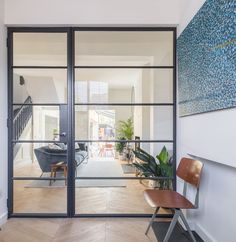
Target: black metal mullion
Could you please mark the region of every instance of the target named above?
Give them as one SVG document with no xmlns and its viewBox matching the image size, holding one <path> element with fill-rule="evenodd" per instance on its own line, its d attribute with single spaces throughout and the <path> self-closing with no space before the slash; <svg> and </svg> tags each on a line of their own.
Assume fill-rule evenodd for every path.
<svg viewBox="0 0 236 242">
<path fill-rule="evenodd" d="M 75 106 L 174 106 L 174 103 L 75 103 Z"/>
<path fill-rule="evenodd" d="M 175 142 L 172 140 L 92 140 L 76 139 L 75 142 L 121 142 L 128 143 L 126 142 L 133 143 L 144 143 L 148 142 L 153 143 L 157 142 L 162 143 Z M 55 141 L 56 140 L 13 140 L 12 143 L 45 143 L 55 143 Z M 60 141 L 56 141 L 58 143 L 64 143 L 66 142 Z"/>
<path fill-rule="evenodd" d="M 126 213 L 122 214 L 75 214 L 74 217 L 79 218 L 95 218 L 93 217 L 100 218 L 143 218 L 148 218 L 152 217 L 153 214 L 131 214 Z M 67 216 L 66 214 L 62 213 L 14 213 L 10 216 L 13 218 L 53 218 L 57 217 L 58 218 L 66 218 Z M 157 213 L 156 218 L 172 218 L 173 216 L 173 214 L 158 214 Z"/>
<path fill-rule="evenodd" d="M 13 210 L 13 195 L 14 197 L 13 190 L 13 183 L 12 179 L 13 175 L 13 144 L 11 141 L 13 137 L 13 128 L 12 130 L 13 124 L 13 112 L 12 108 L 13 98 L 13 69 L 9 68 L 13 65 L 13 33 L 9 28 L 8 31 L 8 80 L 8 120 L 7 124 L 8 128 L 8 197 L 7 201 L 8 213 L 8 217 L 12 216 Z"/>
<path fill-rule="evenodd" d="M 16 106 L 56 106 L 65 105 L 68 103 L 27 103 L 29 104 L 21 103 L 14 103 L 11 105 Z"/>
<path fill-rule="evenodd" d="M 106 26 L 108 27 L 103 26 L 105 27 L 73 27 L 73 30 L 76 31 L 98 31 L 96 32 L 103 31 L 114 31 L 112 32 L 125 31 L 123 32 L 132 31 L 142 32 L 155 31 L 153 32 L 159 31 L 168 32 L 173 31 L 177 28 L 175 27 L 152 27 L 148 26 L 138 27 L 112 27 Z"/>
<path fill-rule="evenodd" d="M 48 181 L 53 180 L 66 180 L 66 178 L 60 177 L 62 178 L 58 177 L 59 178 L 55 177 L 56 178 L 52 177 L 13 177 L 12 179 L 13 181 L 24 180 L 50 180 Z"/>
<path fill-rule="evenodd" d="M 66 33 L 68 31 L 68 27 L 8 27 L 8 30 L 15 33 L 23 33 L 21 32 L 28 33 Z"/>
<path fill-rule="evenodd" d="M 78 106 L 174 106 L 174 103 L 76 103 L 73 105 Z M 27 103 L 29 104 L 23 103 L 14 103 L 11 105 L 16 106 L 51 106 L 56 106 L 65 105 L 68 103 Z"/>
<path fill-rule="evenodd" d="M 104 66 L 100 65 L 102 66 L 74 66 L 75 69 L 172 69 L 175 67 L 173 66 L 127 66 L 129 65 L 125 66 Z"/>
<path fill-rule="evenodd" d="M 174 102 L 173 111 L 173 141 L 174 139 L 173 146 L 173 175 L 174 177 L 173 188 L 176 192 L 176 172 L 177 154 L 177 117 L 176 119 L 177 113 L 177 109 L 176 105 L 177 101 L 177 96 L 176 91 L 177 93 L 176 82 L 176 69 L 177 71 L 176 64 L 176 46 L 177 36 L 176 27 L 173 31 L 173 63 L 174 67 L 173 72 L 173 104 Z"/>
<path fill-rule="evenodd" d="M 80 180 L 156 180 L 154 181 L 163 180 L 172 180 L 175 178 L 171 177 L 166 178 L 168 177 L 138 177 L 134 176 L 134 177 L 123 176 L 121 177 L 77 177 L 74 179 L 78 180 L 82 179 Z"/>
<path fill-rule="evenodd" d="M 69 217 L 73 217 L 75 213 L 75 178 L 74 180 L 75 174 L 74 166 L 75 154 L 75 145 L 74 141 L 75 137 L 74 128 L 74 67 L 73 69 L 74 63 L 74 32 L 71 27 L 68 32 L 68 51 L 68 86 L 68 95 L 67 100 L 68 106 L 68 141 L 67 150 L 68 158 L 67 156 L 68 162 L 68 171 L 67 194 L 67 213 Z"/>
<path fill-rule="evenodd" d="M 11 216 L 11 218 L 56 218 L 54 217 L 59 218 L 66 218 L 67 216 L 67 214 L 65 213 L 12 213 Z"/>
<path fill-rule="evenodd" d="M 56 143 L 54 142 L 61 143 L 65 143 L 61 141 L 49 140 L 12 140 L 11 142 L 15 144 L 16 143 Z"/>
<path fill-rule="evenodd" d="M 175 141 L 173 140 L 128 140 L 130 141 L 124 140 L 90 140 L 78 139 L 73 140 L 76 142 L 85 142 L 83 143 L 90 142 L 121 142 L 128 143 L 126 142 L 133 143 L 148 143 L 146 142 L 155 143 L 172 143 Z M 11 141 L 13 144 L 20 143 L 55 143 L 55 141 L 56 140 L 13 140 Z M 58 143 L 65 143 L 62 141 L 56 141 Z"/>
<path fill-rule="evenodd" d="M 27 66 L 13 66 L 10 68 L 15 69 L 67 69 L 67 66 L 29 66 L 25 65 Z"/>
<path fill-rule="evenodd" d="M 173 140 L 89 140 L 77 139 L 79 140 L 75 140 L 75 142 L 82 142 L 86 143 L 93 142 L 108 142 L 113 143 L 117 142 L 122 143 L 120 142 L 127 143 L 172 143 L 175 141 Z"/>
<path fill-rule="evenodd" d="M 109 214 L 75 214 L 74 218 L 75 217 L 80 218 L 95 218 L 93 217 L 100 218 L 150 218 L 154 215 L 152 214 L 139 214 L 125 213 L 121 214 L 115 213 L 111 213 Z M 173 216 L 173 214 L 158 214 L 157 213 L 156 218 L 172 218 Z"/>
<path fill-rule="evenodd" d="M 74 179 L 79 180 L 77 179 L 86 180 L 172 180 L 175 178 L 173 177 L 167 177 L 169 178 L 163 177 L 145 177 L 127 176 L 123 176 L 119 177 L 74 177 Z M 49 180 L 47 181 L 54 180 L 66 180 L 66 178 L 62 177 L 61 178 L 47 177 L 16 177 L 12 178 L 13 181 L 26 180 Z"/>
</svg>

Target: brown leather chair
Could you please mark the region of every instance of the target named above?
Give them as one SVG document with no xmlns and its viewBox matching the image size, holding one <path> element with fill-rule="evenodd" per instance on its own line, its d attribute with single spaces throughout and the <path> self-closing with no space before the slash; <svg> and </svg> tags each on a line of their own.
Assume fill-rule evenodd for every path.
<svg viewBox="0 0 236 242">
<path fill-rule="evenodd" d="M 147 234 L 158 212 L 160 207 L 165 208 L 169 208 L 174 211 L 174 215 L 163 242 L 168 242 L 169 239 L 177 222 L 179 217 L 181 218 L 193 241 L 196 241 L 184 215 L 181 209 L 194 209 L 198 208 L 199 188 L 200 181 L 203 165 L 200 161 L 187 158 L 182 158 L 176 172 L 177 176 L 184 180 L 183 196 L 175 191 L 169 190 L 154 190 L 148 189 L 144 191 L 144 196 L 146 200 L 150 206 L 156 209 L 149 224 L 145 234 Z M 187 184 L 188 183 L 195 187 L 197 191 L 196 192 L 195 203 L 194 205 L 186 198 Z"/>
</svg>

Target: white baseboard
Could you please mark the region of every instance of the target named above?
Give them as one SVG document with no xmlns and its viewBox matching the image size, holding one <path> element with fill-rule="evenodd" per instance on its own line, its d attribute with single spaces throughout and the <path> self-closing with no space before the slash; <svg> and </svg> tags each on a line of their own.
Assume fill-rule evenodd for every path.
<svg viewBox="0 0 236 242">
<path fill-rule="evenodd" d="M 214 239 L 201 225 L 197 224 L 195 224 L 195 230 L 202 239 L 206 242 L 216 242 L 218 241 Z"/>
<path fill-rule="evenodd" d="M 8 212 L 7 211 L 5 212 L 4 213 L 0 215 L 0 226 L 1 226 L 7 221 L 8 217 Z"/>
<path fill-rule="evenodd" d="M 196 232 L 203 240 L 205 242 L 216 242 L 218 241 L 214 239 L 202 226 L 198 224 L 191 221 L 190 223 L 188 220 L 189 225 L 191 229 L 192 230 Z"/>
</svg>

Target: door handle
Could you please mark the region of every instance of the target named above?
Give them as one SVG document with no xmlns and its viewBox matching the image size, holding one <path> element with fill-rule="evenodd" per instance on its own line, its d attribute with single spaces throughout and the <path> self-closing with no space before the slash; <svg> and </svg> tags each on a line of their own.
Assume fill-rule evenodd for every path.
<svg viewBox="0 0 236 242">
<path fill-rule="evenodd" d="M 59 134 L 59 136 L 64 137 L 66 137 L 67 133 L 66 135 L 66 132 L 63 132 Z"/>
<path fill-rule="evenodd" d="M 66 137 L 67 133 L 66 135 L 66 132 L 61 132 L 63 133 L 57 133 L 53 135 L 57 135 L 61 137 Z"/>
</svg>

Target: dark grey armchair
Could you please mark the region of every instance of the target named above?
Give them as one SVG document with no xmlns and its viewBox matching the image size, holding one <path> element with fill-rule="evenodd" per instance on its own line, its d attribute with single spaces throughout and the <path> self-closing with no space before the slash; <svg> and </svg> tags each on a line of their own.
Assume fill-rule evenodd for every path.
<svg viewBox="0 0 236 242">
<path fill-rule="evenodd" d="M 51 171 L 51 164 L 54 164 L 63 161 L 63 162 L 67 162 L 67 150 L 53 150 L 48 148 L 48 146 L 44 146 L 36 149 L 34 149 L 34 152 L 38 161 L 40 167 L 42 171 L 42 173 Z M 75 153 L 75 165 L 78 167 L 84 160 L 88 159 L 88 154 L 86 150 L 76 150 Z"/>
</svg>

